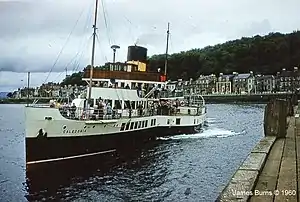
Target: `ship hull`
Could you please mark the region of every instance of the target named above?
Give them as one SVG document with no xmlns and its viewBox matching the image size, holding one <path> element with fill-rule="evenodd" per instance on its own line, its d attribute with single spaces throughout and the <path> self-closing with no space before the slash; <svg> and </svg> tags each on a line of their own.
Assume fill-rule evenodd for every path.
<svg viewBox="0 0 300 202">
<path fill-rule="evenodd" d="M 27 164 L 48 163 L 58 161 L 75 159 L 77 158 L 90 157 L 96 155 L 106 154 L 112 152 L 121 152 L 127 148 L 136 145 L 134 144 L 139 144 L 144 141 L 147 141 L 156 137 L 166 136 L 180 134 L 189 134 L 198 132 L 195 126 L 187 126 L 185 127 L 159 127 L 146 129 L 139 131 L 132 131 L 124 133 L 120 133 L 105 135 L 78 136 L 74 137 L 51 137 L 43 138 L 45 137 L 26 138 L 26 158 Z"/>
<path fill-rule="evenodd" d="M 180 134 L 187 134 L 196 133 L 200 127 L 204 125 L 206 118 L 206 113 L 204 108 L 202 114 L 191 116 L 184 115 L 172 116 L 163 116 L 159 115 L 153 116 L 103 120 L 70 120 L 63 117 L 57 109 L 51 108 L 26 107 L 26 165 L 37 164 L 41 164 L 61 161 L 65 161 L 73 159 L 81 159 L 85 157 L 98 156 L 101 154 L 108 154 L 114 152 L 121 152 L 134 144 L 140 144 L 141 142 L 150 138 Z"/>
</svg>

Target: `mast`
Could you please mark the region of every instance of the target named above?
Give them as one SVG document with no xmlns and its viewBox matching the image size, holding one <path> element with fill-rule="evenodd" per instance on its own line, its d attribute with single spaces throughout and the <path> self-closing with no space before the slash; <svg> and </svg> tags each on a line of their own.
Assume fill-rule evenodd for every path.
<svg viewBox="0 0 300 202">
<path fill-rule="evenodd" d="M 97 24 L 97 20 L 98 4 L 98 0 L 96 0 L 95 11 L 94 21 L 93 30 L 93 36 L 92 53 L 91 62 L 90 73 L 89 90 L 88 96 L 88 100 L 92 99 L 91 98 L 91 91 L 92 85 L 93 71 L 94 63 L 95 47 L 96 34 L 97 26 L 96 28 Z"/>
<path fill-rule="evenodd" d="M 27 75 L 27 106 L 29 106 L 29 95 L 30 91 L 29 93 L 30 79 L 30 72 L 28 72 Z"/>
<path fill-rule="evenodd" d="M 165 70 L 164 74 L 166 77 L 167 73 L 168 59 L 168 53 L 169 39 L 169 33 L 170 35 L 169 29 L 170 23 L 168 23 L 167 36 L 166 47 L 165 62 L 165 69 L 164 67 Z"/>
</svg>

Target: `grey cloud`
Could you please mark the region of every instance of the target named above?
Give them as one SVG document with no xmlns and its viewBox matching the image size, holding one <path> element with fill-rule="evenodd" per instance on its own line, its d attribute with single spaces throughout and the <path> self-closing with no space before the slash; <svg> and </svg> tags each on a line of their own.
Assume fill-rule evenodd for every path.
<svg viewBox="0 0 300 202">
<path fill-rule="evenodd" d="M 136 43 L 148 47 L 148 55 L 164 53 L 165 47 L 167 22 L 171 22 L 171 29 L 170 52 L 178 52 L 193 48 L 199 48 L 237 38 L 259 34 L 266 34 L 271 31 L 290 32 L 300 28 L 298 17 L 299 0 L 289 0 L 285 1 L 277 0 L 254 0 L 250 1 L 232 0 L 225 1 L 221 0 L 210 1 L 202 0 L 118 0 L 103 0 L 104 8 L 99 0 L 98 35 L 96 54 L 96 65 L 101 64 L 112 59 L 111 44 L 117 44 L 122 47 L 117 53 L 117 60 L 122 61 L 126 60 L 127 46 Z M 80 64 L 80 69 L 90 63 L 92 25 L 95 0 L 69 0 L 57 1 L 50 0 L 36 1 L 32 0 L 20 1 L 0 1 L 0 70 L 19 72 L 31 71 L 36 72 L 48 72 L 54 63 L 56 58 L 65 42 L 81 12 L 84 11 L 70 39 L 53 70 L 54 72 L 64 71 L 65 66 L 74 58 L 78 61 L 70 64 L 70 69 L 74 68 L 75 64 Z M 82 57 L 75 57 L 77 52 L 83 52 Z M 106 24 L 103 16 L 103 12 L 107 15 Z M 7 74 L 8 78 L 14 74 Z"/>
</svg>

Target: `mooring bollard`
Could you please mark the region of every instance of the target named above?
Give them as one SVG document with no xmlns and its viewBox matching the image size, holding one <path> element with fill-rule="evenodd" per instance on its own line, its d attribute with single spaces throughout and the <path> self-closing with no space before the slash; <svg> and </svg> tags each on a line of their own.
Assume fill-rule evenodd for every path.
<svg viewBox="0 0 300 202">
<path fill-rule="evenodd" d="M 274 99 L 276 100 L 272 100 L 266 105 L 265 109 L 264 118 L 264 132 L 265 136 L 276 136 L 277 138 L 281 138 L 286 136 L 286 131 L 288 110 L 288 105 L 286 100 L 278 99 Z"/>
</svg>

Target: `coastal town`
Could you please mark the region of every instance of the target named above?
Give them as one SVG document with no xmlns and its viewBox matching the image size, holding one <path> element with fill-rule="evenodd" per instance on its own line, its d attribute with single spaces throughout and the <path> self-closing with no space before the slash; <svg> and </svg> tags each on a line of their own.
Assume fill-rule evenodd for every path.
<svg viewBox="0 0 300 202">
<path fill-rule="evenodd" d="M 266 75 L 256 74 L 251 71 L 247 73 L 232 72 L 232 74 L 225 74 L 221 73 L 217 75 L 216 74 L 206 75 L 201 75 L 195 80 L 189 79 L 191 80 L 186 81 L 179 79 L 175 81 L 168 81 L 166 85 L 167 91 L 175 95 L 179 93 L 186 95 L 192 94 L 211 95 L 229 95 L 240 94 L 244 95 L 251 94 L 274 93 L 278 93 L 295 92 L 300 86 L 300 72 L 296 66 L 291 70 L 283 69 L 275 75 Z M 43 84 L 39 87 L 26 89 L 28 87 L 20 88 L 13 92 L 7 94 L 7 98 L 19 99 L 28 97 L 28 91 L 30 98 L 37 98 L 41 97 L 46 98 L 58 98 L 75 97 L 81 94 L 86 90 L 86 86 L 82 85 L 65 85 L 63 86 L 59 83 L 47 82 L 49 83 Z"/>
</svg>

